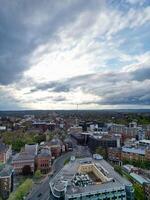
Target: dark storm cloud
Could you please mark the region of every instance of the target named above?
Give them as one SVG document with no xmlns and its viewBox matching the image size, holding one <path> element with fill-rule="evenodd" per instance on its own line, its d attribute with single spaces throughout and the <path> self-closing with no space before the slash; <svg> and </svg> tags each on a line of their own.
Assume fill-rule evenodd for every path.
<svg viewBox="0 0 150 200">
<path fill-rule="evenodd" d="M 11 83 L 22 77 L 24 71 L 30 67 L 29 59 L 31 54 L 35 49 L 38 45 L 43 44 L 49 41 L 54 42 L 59 42 L 59 31 L 61 30 L 70 23 L 73 23 L 83 10 L 85 11 L 90 10 L 95 10 L 95 14 L 99 10 L 97 5 L 99 4 L 99 0 L 91 0 L 87 1 L 83 0 L 64 1 L 42 0 L 21 0 L 12 0 L 14 1 L 6 0 L 0 0 L 0 84 L 6 85 Z"/>
</svg>

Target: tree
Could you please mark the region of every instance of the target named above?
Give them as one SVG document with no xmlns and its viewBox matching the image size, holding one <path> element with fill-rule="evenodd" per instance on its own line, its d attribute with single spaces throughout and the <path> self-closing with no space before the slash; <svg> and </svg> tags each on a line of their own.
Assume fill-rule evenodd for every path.
<svg viewBox="0 0 150 200">
<path fill-rule="evenodd" d="M 19 150 L 25 145 L 25 141 L 23 141 L 23 140 L 19 138 L 17 139 L 14 141 L 13 140 L 12 147 L 13 149 L 17 151 L 21 151 Z"/>
<path fill-rule="evenodd" d="M 144 191 L 142 187 L 138 184 L 136 184 L 138 183 L 134 184 L 134 188 L 135 192 L 134 191 L 135 195 L 135 199 L 138 200 L 144 200 L 145 199 L 144 195 Z"/>
<path fill-rule="evenodd" d="M 33 185 L 33 181 L 30 179 L 26 179 L 18 188 L 15 192 L 11 193 L 8 200 L 23 200 L 23 199 L 28 193 L 31 189 Z"/>
<path fill-rule="evenodd" d="M 96 147 L 96 154 L 101 154 L 99 155 L 103 156 L 104 159 L 107 159 L 108 155 L 107 154 L 107 149 L 102 147 L 98 147 L 97 149 Z"/>
<path fill-rule="evenodd" d="M 37 179 L 41 178 L 42 175 L 40 170 L 36 170 L 35 174 L 34 175 L 35 178 Z"/>
<path fill-rule="evenodd" d="M 68 164 L 70 160 L 68 157 L 64 162 L 64 165 Z"/>
<path fill-rule="evenodd" d="M 115 171 L 119 173 L 121 175 L 123 175 L 121 166 L 117 165 L 114 166 Z"/>
</svg>

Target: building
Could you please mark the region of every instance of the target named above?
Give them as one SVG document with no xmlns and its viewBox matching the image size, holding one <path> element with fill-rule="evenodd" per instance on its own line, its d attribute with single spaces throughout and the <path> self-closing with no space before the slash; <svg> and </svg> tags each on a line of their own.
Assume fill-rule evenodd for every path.
<svg viewBox="0 0 150 200">
<path fill-rule="evenodd" d="M 63 145 L 61 140 L 57 138 L 52 139 L 49 143 L 48 141 L 47 146 L 49 146 L 51 150 L 52 157 L 56 158 L 56 157 L 60 156 L 60 155 L 62 151 L 62 147 Z"/>
<path fill-rule="evenodd" d="M 144 177 L 140 174 L 141 175 L 134 173 L 130 173 L 130 175 L 134 180 L 136 182 L 144 189 L 144 195 L 146 200 L 149 200 L 150 198 L 150 179 L 146 178 L 148 177 Z"/>
<path fill-rule="evenodd" d="M 81 133 L 82 131 L 82 127 L 80 126 L 72 126 L 71 128 L 70 126 L 69 132 L 72 134 Z"/>
<path fill-rule="evenodd" d="M 1 195 L 3 199 L 7 199 L 8 198 L 10 193 L 13 191 L 13 171 L 12 167 L 4 165 L 1 165 L 0 168 L 0 197 Z"/>
<path fill-rule="evenodd" d="M 33 174 L 35 170 L 35 157 L 34 155 L 30 155 L 30 154 L 26 152 L 22 152 L 17 154 L 13 157 L 12 163 L 12 167 L 13 165 L 14 172 L 16 175 L 19 174 L 27 175 L 28 174 Z"/>
<path fill-rule="evenodd" d="M 139 145 L 143 146 L 150 147 L 150 140 L 142 139 L 144 140 L 140 140 L 139 143 Z"/>
<path fill-rule="evenodd" d="M 146 132 L 143 128 L 142 126 L 137 126 L 137 123 L 135 122 L 131 122 L 131 124 L 130 122 L 128 126 L 127 126 L 120 124 L 114 124 L 116 123 L 111 124 L 110 128 L 110 132 L 113 133 L 120 134 L 122 135 L 122 139 L 123 143 L 126 139 L 136 138 L 138 140 L 144 139 L 146 136 Z"/>
<path fill-rule="evenodd" d="M 38 144 L 28 145 L 30 144 L 25 144 L 25 146 L 24 151 L 32 155 L 35 155 L 35 157 L 38 153 Z"/>
<path fill-rule="evenodd" d="M 92 158 L 74 159 L 64 166 L 62 170 L 50 181 L 50 199 L 53 200 L 57 199 L 66 200 L 81 200 L 79 199 L 88 200 L 102 200 L 107 199 L 130 200 L 134 199 L 132 184 L 128 181 L 115 172 L 112 166 L 107 163 L 101 156 L 95 156 Z"/>
<path fill-rule="evenodd" d="M 122 160 L 128 160 L 143 161 L 150 161 L 150 150 L 149 148 L 135 147 L 124 147 L 126 146 L 122 147 L 122 156 L 121 154 Z"/>
<path fill-rule="evenodd" d="M 98 133 L 93 133 L 95 134 L 90 135 L 87 140 L 87 144 L 90 149 L 94 154 L 96 150 L 96 148 L 100 147 L 107 148 L 111 147 L 115 147 L 119 148 L 120 147 L 121 139 L 120 141 L 120 136 L 118 135 L 102 134 L 102 135 Z"/>
<path fill-rule="evenodd" d="M 150 199 L 150 183 L 143 183 L 144 192 L 145 196 L 145 199 L 148 200 Z"/>
<path fill-rule="evenodd" d="M 146 139 L 150 140 L 150 125 L 147 125 L 146 129 L 145 127 L 145 139 Z"/>
<path fill-rule="evenodd" d="M 139 173 L 139 168 L 132 166 L 134 165 L 127 164 L 125 165 L 123 165 L 122 168 L 125 172 L 129 173 L 134 172 L 135 173 Z"/>
<path fill-rule="evenodd" d="M 36 158 L 36 165 L 37 169 L 41 171 L 41 173 L 45 174 L 49 172 L 50 172 L 51 168 L 51 152 L 48 148 L 44 148 L 42 149 L 41 149 Z"/>
<path fill-rule="evenodd" d="M 53 131 L 55 129 L 56 125 L 55 123 L 44 121 L 35 121 L 32 123 L 33 127 L 37 128 L 43 131 L 44 133 L 47 129 Z"/>
<path fill-rule="evenodd" d="M 7 127 L 5 126 L 1 126 L 0 124 L 0 131 L 6 131 L 7 129 Z"/>
<path fill-rule="evenodd" d="M 67 138 L 64 140 L 64 143 L 66 151 L 72 151 L 73 149 L 73 144 L 71 139 Z"/>
<path fill-rule="evenodd" d="M 5 145 L 4 143 L 0 143 L 0 162 L 5 163 L 9 160 L 12 155 L 12 150 L 11 145 Z"/>
<path fill-rule="evenodd" d="M 121 148 L 116 148 L 110 147 L 110 149 L 109 147 L 107 151 L 108 155 L 108 160 L 115 164 L 121 164 Z"/>
<path fill-rule="evenodd" d="M 35 170 L 35 158 L 38 152 L 38 145 L 36 144 L 34 145 L 25 145 L 25 147 L 22 152 L 19 153 L 14 156 L 12 160 L 12 165 L 14 169 L 15 174 L 21 174 L 25 175 L 28 174 L 33 174 Z"/>
</svg>

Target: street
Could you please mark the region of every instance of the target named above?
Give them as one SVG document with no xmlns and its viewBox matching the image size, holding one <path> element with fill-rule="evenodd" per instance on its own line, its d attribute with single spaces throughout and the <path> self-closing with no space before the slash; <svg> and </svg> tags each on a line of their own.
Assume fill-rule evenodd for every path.
<svg viewBox="0 0 150 200">
<path fill-rule="evenodd" d="M 26 200 L 48 200 L 49 196 L 49 184 L 50 178 L 48 175 L 38 186 L 34 187 L 30 193 L 27 197 Z M 59 157 L 55 160 L 53 164 L 52 169 L 54 171 L 53 176 L 56 176 L 54 175 L 59 172 L 64 165 L 64 161 L 69 158 L 70 158 L 71 155 L 73 155 L 73 152 L 69 152 Z"/>
</svg>

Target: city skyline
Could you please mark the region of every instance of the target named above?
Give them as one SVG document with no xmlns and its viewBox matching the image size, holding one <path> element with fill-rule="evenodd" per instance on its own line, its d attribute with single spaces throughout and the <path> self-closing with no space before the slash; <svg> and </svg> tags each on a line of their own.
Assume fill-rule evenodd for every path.
<svg viewBox="0 0 150 200">
<path fill-rule="evenodd" d="M 76 109 L 78 103 L 79 109 L 150 109 L 150 55 L 149 44 L 150 38 L 149 34 L 150 26 L 150 3 L 146 0 L 122 0 L 118 1 L 108 0 L 67 0 L 62 1 L 42 0 L 23 1 L 15 0 L 11 2 L 8 0 L 0 0 L 0 66 L 0 110 L 44 109 Z"/>
</svg>

